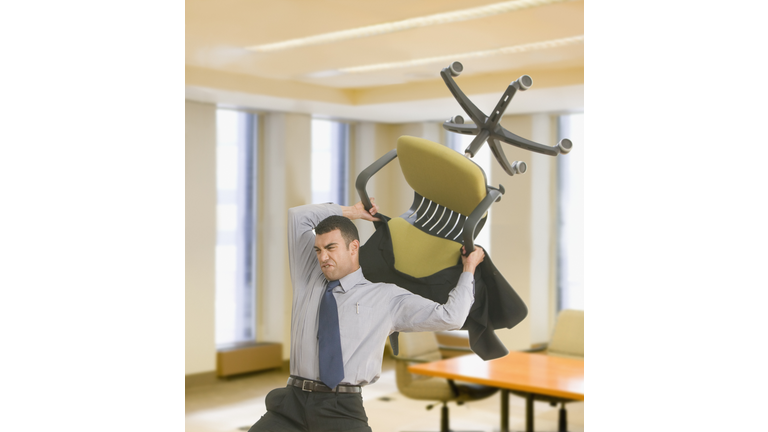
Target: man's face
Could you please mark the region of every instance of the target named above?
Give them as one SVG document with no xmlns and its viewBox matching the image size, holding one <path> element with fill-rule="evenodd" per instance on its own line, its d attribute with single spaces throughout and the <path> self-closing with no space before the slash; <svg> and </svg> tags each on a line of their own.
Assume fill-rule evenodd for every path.
<svg viewBox="0 0 768 432">
<path fill-rule="evenodd" d="M 325 276 L 329 281 L 338 280 L 347 275 L 355 271 L 359 268 L 358 260 L 359 242 L 354 240 L 347 246 L 341 234 L 340 230 L 337 229 L 330 232 L 316 236 L 314 248 L 318 261 Z"/>
</svg>

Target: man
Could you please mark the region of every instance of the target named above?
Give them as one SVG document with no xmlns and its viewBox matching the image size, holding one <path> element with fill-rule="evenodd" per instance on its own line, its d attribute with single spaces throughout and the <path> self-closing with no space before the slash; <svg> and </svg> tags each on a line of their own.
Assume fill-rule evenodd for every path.
<svg viewBox="0 0 768 432">
<path fill-rule="evenodd" d="M 474 299 L 474 270 L 484 257 L 483 249 L 478 247 L 467 257 L 462 256 L 463 272 L 444 306 L 391 284 L 373 283 L 364 278 L 359 263 L 360 244 L 357 230 L 351 219 L 374 221 L 379 208 L 375 205 L 367 212 L 361 202 L 349 207 L 334 204 L 308 205 L 290 209 L 288 233 L 290 266 L 293 289 L 291 328 L 290 376 L 287 387 L 270 391 L 265 402 L 268 411 L 249 431 L 371 431 L 362 403 L 362 386 L 374 383 L 380 376 L 384 346 L 388 335 L 394 332 L 455 330 L 460 328 L 466 319 Z"/>
</svg>

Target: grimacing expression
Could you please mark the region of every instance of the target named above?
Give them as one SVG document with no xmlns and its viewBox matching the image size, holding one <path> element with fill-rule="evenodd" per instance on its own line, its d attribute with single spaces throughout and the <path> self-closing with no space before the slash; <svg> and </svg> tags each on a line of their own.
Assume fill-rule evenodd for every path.
<svg viewBox="0 0 768 432">
<path fill-rule="evenodd" d="M 316 235 L 314 249 L 321 269 L 327 280 L 331 281 L 339 279 L 355 271 L 359 268 L 357 257 L 359 249 L 359 241 L 354 240 L 347 246 L 341 234 L 340 230 L 336 229 L 327 233 Z"/>
</svg>

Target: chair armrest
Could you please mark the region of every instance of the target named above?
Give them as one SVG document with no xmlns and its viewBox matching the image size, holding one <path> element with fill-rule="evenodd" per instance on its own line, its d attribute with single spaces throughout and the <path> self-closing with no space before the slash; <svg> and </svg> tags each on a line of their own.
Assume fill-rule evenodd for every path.
<svg viewBox="0 0 768 432">
<path fill-rule="evenodd" d="M 372 204 L 367 193 L 366 188 L 367 183 L 372 176 L 395 158 L 397 157 L 397 150 L 395 149 L 387 153 L 362 171 L 358 176 L 356 180 L 356 189 L 360 196 L 366 210 L 371 210 Z"/>
<path fill-rule="evenodd" d="M 500 198 L 503 193 L 503 190 L 492 188 L 488 188 L 488 192 L 486 196 L 477 206 L 467 218 L 464 223 L 462 236 L 467 256 L 474 250 L 474 232 L 481 218 L 496 200 Z"/>
</svg>

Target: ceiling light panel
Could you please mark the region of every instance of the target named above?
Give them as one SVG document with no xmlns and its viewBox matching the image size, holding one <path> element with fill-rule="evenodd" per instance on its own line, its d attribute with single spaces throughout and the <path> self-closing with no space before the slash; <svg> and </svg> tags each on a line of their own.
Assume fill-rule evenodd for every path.
<svg viewBox="0 0 768 432">
<path fill-rule="evenodd" d="M 496 49 L 463 53 L 416 59 L 400 62 L 384 63 L 346 68 L 337 69 L 341 73 L 361 73 L 418 66 L 435 63 L 448 63 L 457 60 L 465 60 L 471 58 L 485 57 L 503 54 L 512 54 L 545 49 L 559 47 L 579 43 L 583 43 L 584 35 L 570 37 L 540 42 L 511 46 Z"/>
<path fill-rule="evenodd" d="M 417 28 L 482 18 L 523 9 L 556 3 L 560 3 L 573 0 L 514 0 L 450 12 L 436 14 L 393 22 L 374 25 L 300 38 L 279 42 L 248 47 L 246 49 L 258 52 L 271 52 L 300 47 L 374 36 L 402 31 Z"/>
</svg>

